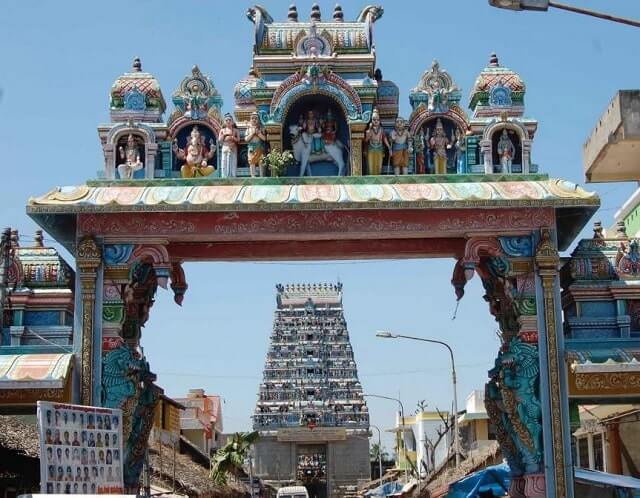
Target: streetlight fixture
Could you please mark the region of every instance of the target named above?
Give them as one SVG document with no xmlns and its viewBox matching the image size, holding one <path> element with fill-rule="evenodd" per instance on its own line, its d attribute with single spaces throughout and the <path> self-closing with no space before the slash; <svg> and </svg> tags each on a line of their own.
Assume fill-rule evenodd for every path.
<svg viewBox="0 0 640 498">
<path fill-rule="evenodd" d="M 363 394 L 363 397 L 370 397 L 395 401 L 398 403 L 401 411 L 402 431 L 401 433 L 403 454 L 405 463 L 405 478 L 408 483 L 408 474 L 407 463 L 408 463 L 406 451 L 406 444 L 404 440 L 405 421 L 404 408 L 402 403 L 400 399 L 382 395 L 372 394 Z"/>
<path fill-rule="evenodd" d="M 445 342 L 438 340 L 398 334 L 394 334 L 388 331 L 377 331 L 376 336 L 380 338 L 397 339 L 397 338 L 413 340 L 438 344 L 446 347 L 449 352 L 450 356 L 452 372 L 453 398 L 454 408 L 453 406 L 454 416 L 454 446 L 456 466 L 457 468 L 460 464 L 460 442 L 458 420 L 457 386 L 457 380 L 454 357 L 452 348 Z"/>
<path fill-rule="evenodd" d="M 382 485 L 382 454 L 381 435 L 381 431 L 379 427 L 375 425 L 371 424 L 369 426 L 377 430 L 378 434 L 378 449 L 379 471 L 379 475 L 380 485 Z"/>
<path fill-rule="evenodd" d="M 581 14 L 606 20 L 620 23 L 636 27 L 640 27 L 640 22 L 635 20 L 620 17 L 574 6 L 548 0 L 488 0 L 490 6 L 508 10 L 521 11 L 525 10 L 534 11 L 547 11 L 549 7 Z"/>
</svg>

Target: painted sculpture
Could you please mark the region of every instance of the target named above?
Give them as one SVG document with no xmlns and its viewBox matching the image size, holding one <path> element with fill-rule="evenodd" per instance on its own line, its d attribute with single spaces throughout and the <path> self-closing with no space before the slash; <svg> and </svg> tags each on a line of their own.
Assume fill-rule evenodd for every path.
<svg viewBox="0 0 640 498">
<path fill-rule="evenodd" d="M 121 180 L 122 179 L 132 179 L 135 172 L 141 170 L 144 166 L 140 156 L 140 152 L 135 140 L 133 134 L 128 134 L 127 142 L 125 147 L 121 146 L 118 149 L 119 157 L 123 162 L 117 165 L 117 169 Z"/>
<path fill-rule="evenodd" d="M 408 174 L 410 146 L 409 139 L 409 133 L 406 127 L 406 123 L 404 119 L 398 116 L 395 123 L 395 128 L 391 133 L 391 157 L 395 175 Z"/>
<path fill-rule="evenodd" d="M 253 112 L 250 117 L 250 121 L 245 134 L 245 140 L 247 143 L 247 150 L 248 160 L 251 178 L 256 176 L 256 166 L 258 166 L 261 178 L 265 176 L 265 168 L 261 161 L 265 153 L 265 147 L 266 135 L 263 127 L 261 127 L 259 117 L 257 113 Z"/>
<path fill-rule="evenodd" d="M 455 152 L 455 158 L 456 170 L 458 174 L 466 173 L 466 139 L 463 132 L 459 129 L 456 129 L 455 134 L 455 140 L 454 144 Z"/>
<path fill-rule="evenodd" d="M 451 144 L 444 131 L 441 119 L 437 119 L 434 135 L 429 140 L 429 146 L 433 156 L 433 162 L 435 170 L 435 174 L 447 174 L 447 150 L 451 148 Z"/>
<path fill-rule="evenodd" d="M 218 138 L 219 142 L 222 144 L 221 155 L 221 177 L 225 178 L 237 176 L 237 164 L 238 146 L 240 139 L 238 130 L 233 118 L 230 114 L 226 114 L 224 120 L 224 127 L 220 130 Z"/>
<path fill-rule="evenodd" d="M 378 109 L 374 109 L 371 122 L 365 135 L 365 141 L 367 145 L 367 159 L 368 173 L 371 175 L 380 175 L 382 172 L 382 168 L 384 157 L 385 147 L 390 150 L 390 145 L 386 135 L 381 125 Z"/>
<path fill-rule="evenodd" d="M 187 178 L 202 177 L 211 175 L 215 169 L 214 166 L 208 164 L 208 162 L 215 155 L 216 147 L 212 138 L 207 146 L 204 139 L 200 133 L 197 126 L 194 126 L 191 132 L 186 145 L 183 149 L 179 148 L 177 139 L 174 139 L 172 146 L 174 152 L 179 160 L 185 160 L 180 169 L 182 178 Z"/>
<path fill-rule="evenodd" d="M 509 137 L 506 129 L 503 129 L 500 139 L 497 145 L 497 150 L 500 161 L 501 168 L 503 173 L 511 173 L 512 165 L 515 154 L 515 147 Z"/>
<path fill-rule="evenodd" d="M 291 125 L 290 132 L 293 151 L 296 161 L 300 163 L 300 176 L 311 175 L 312 173 L 310 164 L 316 162 L 327 161 L 336 165 L 338 169 L 338 176 L 344 175 L 345 162 L 343 156 L 344 145 L 337 138 L 337 126 L 330 108 L 322 116 L 314 110 L 308 110 L 304 116 L 300 116 L 297 124 Z"/>
</svg>

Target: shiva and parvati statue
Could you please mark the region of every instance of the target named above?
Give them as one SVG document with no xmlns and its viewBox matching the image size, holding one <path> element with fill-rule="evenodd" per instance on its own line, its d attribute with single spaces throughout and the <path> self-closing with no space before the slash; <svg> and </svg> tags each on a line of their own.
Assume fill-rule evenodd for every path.
<svg viewBox="0 0 640 498">
<path fill-rule="evenodd" d="M 315 110 L 309 110 L 299 116 L 297 123 L 290 125 L 289 130 L 294 157 L 300 165 L 299 176 L 312 175 L 311 163 L 328 162 L 334 164 L 337 168 L 337 176 L 343 176 L 345 171 L 345 163 L 343 151 L 348 151 L 348 147 L 338 139 L 338 130 L 335 118 L 330 107 L 323 116 Z"/>
<path fill-rule="evenodd" d="M 177 139 L 174 139 L 172 146 L 174 153 L 179 160 L 184 162 L 180 169 L 182 179 L 183 178 L 205 177 L 210 175 L 215 171 L 215 167 L 208 162 L 214 157 L 216 150 L 216 146 L 212 137 L 207 145 L 205 138 L 201 135 L 196 124 L 192 129 L 190 135 L 184 148 L 179 148 Z"/>
</svg>

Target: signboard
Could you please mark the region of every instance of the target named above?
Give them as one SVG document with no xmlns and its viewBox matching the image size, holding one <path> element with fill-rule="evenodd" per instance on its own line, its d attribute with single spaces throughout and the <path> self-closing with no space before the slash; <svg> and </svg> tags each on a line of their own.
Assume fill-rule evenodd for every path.
<svg viewBox="0 0 640 498">
<path fill-rule="evenodd" d="M 317 427 L 312 429 L 310 428 L 300 427 L 302 428 L 290 428 L 278 430 L 277 436 L 277 440 L 281 442 L 317 442 L 340 441 L 346 439 L 346 430 L 343 428 L 335 428 Z"/>
<path fill-rule="evenodd" d="M 38 401 L 37 408 L 38 429 L 40 445 L 41 492 L 49 494 L 123 494 L 122 410 Z"/>
</svg>

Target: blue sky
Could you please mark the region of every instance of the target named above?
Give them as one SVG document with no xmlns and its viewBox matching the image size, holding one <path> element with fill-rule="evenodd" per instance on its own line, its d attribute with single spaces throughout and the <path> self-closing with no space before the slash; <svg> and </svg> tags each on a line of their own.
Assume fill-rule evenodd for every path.
<svg viewBox="0 0 640 498">
<path fill-rule="evenodd" d="M 270 333 L 276 282 L 341 280 L 344 284 L 346 314 L 364 388 L 367 392 L 401 397 L 408 412 L 412 412 L 418 399 L 426 399 L 430 407 L 449 408 L 451 401 L 447 352 L 434 346 L 380 340 L 372 337 L 378 327 L 449 340 L 457 353 L 461 400 L 474 388 L 481 389 L 496 350 L 495 325 L 486 308 L 478 281 L 474 281 L 462 302 L 456 320 L 451 320 L 456 301 L 449 283 L 453 260 L 398 261 L 307 264 L 191 264 L 186 267 L 189 289 L 182 310 L 173 304 L 170 294 L 161 290 L 141 342 L 167 394 L 179 396 L 192 386 L 223 394 L 225 431 L 248 429 Z M 225 100 L 224 110 L 233 111 L 232 86 L 246 74 L 251 62 L 253 25 L 244 17 L 248 2 L 199 1 L 159 2 L 150 0 L 97 2 L 76 1 L 60 2 L 4 0 L 0 5 L 0 153 L 2 164 L 0 225 L 20 228 L 26 243 L 36 227 L 26 216 L 24 207 L 29 196 L 43 193 L 55 186 L 77 184 L 94 177 L 104 163 L 95 126 L 108 120 L 108 91 L 115 77 L 129 69 L 133 56 L 141 56 L 143 68 L 159 77 L 166 100 L 195 62 L 211 77 Z M 502 64 L 517 70 L 527 82 L 527 114 L 540 122 L 532 153 L 533 160 L 549 175 L 583 183 L 582 144 L 617 88 L 637 88 L 640 77 L 637 60 L 638 29 L 564 12 L 514 13 L 490 8 L 485 0 L 466 0 L 453 4 L 443 1 L 387 1 L 383 18 L 374 26 L 379 68 L 401 88 L 401 114 L 409 115 L 408 93 L 436 57 L 463 90 L 465 106 L 471 85 L 494 49 Z M 615 210 L 634 189 L 634 184 L 588 185 L 602 196 L 603 208 L 597 217 L 610 226 Z M 580 5 L 640 19 L 640 5 L 632 1 L 618 2 L 574 0 Z M 385 428 L 392 426 L 394 405 L 384 401 L 369 401 L 373 423 Z M 262 1 L 274 18 L 285 19 L 288 1 Z M 354 19 L 366 2 L 342 2 L 346 19 Z M 307 17 L 312 1 L 296 2 L 301 19 Z M 334 3 L 320 1 L 324 18 L 330 18 Z"/>
</svg>

